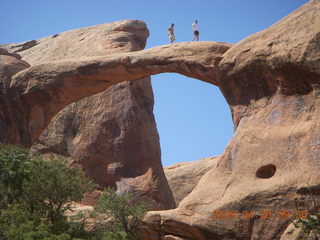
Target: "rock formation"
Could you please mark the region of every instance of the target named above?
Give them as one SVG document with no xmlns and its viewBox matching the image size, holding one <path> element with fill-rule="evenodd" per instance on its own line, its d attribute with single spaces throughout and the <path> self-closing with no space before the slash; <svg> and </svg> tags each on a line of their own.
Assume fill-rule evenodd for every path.
<svg viewBox="0 0 320 240">
<path fill-rule="evenodd" d="M 281 237 L 280 240 L 300 240 L 307 239 L 307 234 L 305 234 L 301 228 L 295 228 L 293 224 L 290 224 L 284 232 Z"/>
<path fill-rule="evenodd" d="M 217 85 L 225 97 L 232 111 L 235 133 L 215 167 L 205 174 L 191 193 L 185 197 L 176 209 L 161 211 L 152 211 L 147 214 L 144 226 L 139 229 L 143 239 L 149 240 L 166 238 L 206 240 L 239 239 L 264 240 L 279 239 L 294 217 L 296 208 L 312 208 L 312 202 L 308 194 L 312 193 L 318 202 L 320 190 L 320 140 L 319 136 L 320 70 L 320 0 L 313 0 L 269 28 L 253 35 L 233 46 L 225 43 L 207 42 L 179 43 L 136 52 L 44 63 L 30 67 L 14 75 L 5 97 L 14 108 L 19 124 L 15 121 L 3 136 L 11 136 L 8 131 L 14 131 L 16 137 L 10 141 L 27 144 L 37 139 L 52 117 L 66 105 L 79 99 L 102 91 L 108 87 L 123 81 L 139 79 L 148 75 L 164 72 L 176 72 Z M 212 219 L 219 218 L 213 211 L 233 211 L 237 213 L 234 219 Z M 291 215 L 282 219 L 277 213 L 283 210 L 288 211 Z M 241 214 L 252 211 L 252 215 Z"/>
<path fill-rule="evenodd" d="M 15 133 L 11 142 L 20 142 L 25 145 L 29 145 L 36 140 L 48 124 L 52 117 L 67 105 L 84 97 L 100 92 L 113 85 L 126 81 L 135 80 L 154 74 L 166 72 L 176 72 L 205 81 L 216 84 L 215 64 L 223 53 L 229 49 L 231 45 L 226 43 L 208 42 L 186 42 L 188 43 L 173 44 L 130 53 L 114 54 L 92 57 L 86 57 L 75 59 L 69 59 L 61 61 L 54 61 L 33 66 L 14 75 L 11 81 L 10 88 L 17 96 L 15 101 L 23 102 L 31 107 L 19 109 L 18 112 L 24 120 L 19 123 L 19 131 Z"/>
<path fill-rule="evenodd" d="M 219 43 L 185 43 L 180 45 L 164 46 L 147 50 L 128 53 L 144 46 L 147 35 L 146 25 L 136 21 L 132 23 L 124 21 L 108 27 L 104 25 L 76 30 L 20 44 L 12 44 L 3 46 L 10 50 L 18 52 L 33 65 L 13 77 L 9 88 L 10 92 L 6 96 L 10 101 L 15 117 L 8 121 L 14 126 L 10 129 L 5 128 L 6 135 L 10 136 L 5 142 L 22 144 L 28 146 L 39 138 L 34 148 L 41 152 L 53 152 L 70 157 L 73 163 L 80 164 L 88 175 L 93 177 L 100 186 L 117 185 L 118 191 L 133 193 L 138 199 L 147 200 L 153 209 L 173 208 L 174 202 L 165 178 L 160 160 L 160 150 L 152 112 L 153 98 L 148 80 L 138 83 L 123 83 L 94 97 L 85 99 L 69 106 L 56 117 L 46 132 L 39 139 L 40 135 L 50 122 L 51 118 L 67 105 L 86 96 L 100 92 L 113 85 L 128 80 L 135 80 L 156 73 L 169 71 L 178 72 L 212 82 L 212 62 L 229 48 L 231 44 Z M 100 35 L 113 36 L 104 40 Z M 97 48 L 90 49 L 93 41 Z M 120 49 L 109 51 L 110 46 Z M 77 48 L 82 49 L 78 54 Z"/>
<path fill-rule="evenodd" d="M 204 175 L 194 190 L 182 201 L 177 209 L 159 212 L 150 212 L 146 219 L 152 228 L 143 228 L 144 234 L 152 236 L 173 235 L 187 239 L 205 239 L 216 240 L 229 239 L 274 240 L 279 239 L 290 222 L 295 218 L 296 208 L 311 209 L 313 205 L 309 193 L 308 184 L 316 200 L 320 201 L 320 126 L 319 122 L 320 106 L 320 1 L 311 1 L 269 28 L 245 39 L 231 47 L 221 58 L 218 68 L 217 82 L 232 111 L 235 133 L 219 160 L 217 166 Z M 211 219 L 218 218 L 212 211 L 237 211 L 236 219 Z M 276 213 L 282 210 L 288 211 L 292 216 L 281 219 Z M 241 215 L 243 211 L 253 211 L 253 219 Z M 273 217 L 264 221 L 265 211 L 272 211 Z M 147 237 L 143 239 L 161 239 Z"/>
<path fill-rule="evenodd" d="M 18 72 L 31 66 L 27 62 L 20 60 L 21 56 L 17 54 L 13 54 L 4 49 L 0 48 L 0 142 L 12 142 L 13 137 L 12 136 L 13 133 L 18 131 L 19 126 L 19 122 L 24 120 L 19 119 L 21 115 L 19 112 L 15 113 L 15 108 L 13 103 L 10 99 L 9 95 L 10 93 L 14 99 L 14 94 L 10 89 L 10 85 L 12 76 Z M 15 143 L 20 143 L 20 137 L 17 137 Z"/>
<path fill-rule="evenodd" d="M 164 171 L 175 201 L 177 205 L 193 190 L 198 183 L 202 176 L 206 173 L 216 165 L 219 157 L 211 157 L 209 158 L 204 158 L 196 161 L 179 163 L 169 166 L 164 168 Z"/>
<path fill-rule="evenodd" d="M 68 158 L 71 164 L 80 165 L 88 176 L 92 177 L 101 189 L 107 186 L 117 187 L 117 191 L 121 193 L 132 193 L 137 200 L 142 200 L 149 203 L 150 209 L 166 209 L 175 207 L 172 196 L 162 169 L 159 139 L 153 114 L 153 95 L 149 77 L 133 82 L 124 82 L 111 87 L 100 93 L 80 100 L 67 106 L 57 114 L 32 147 L 33 152 L 40 153 L 54 153 Z M 124 52 L 129 52 L 143 49 L 149 34 L 146 25 L 140 21 L 121 21 L 119 22 L 106 24 L 74 30 L 24 43 L 6 45 L 7 50 L 18 52 L 24 60 L 33 66 L 52 61 L 60 61 L 67 58 L 80 58 L 94 56 L 102 56 Z M 98 195 L 96 191 L 84 199 L 85 203 L 93 204 Z M 34 98 L 36 102 L 40 98 Z"/>
</svg>

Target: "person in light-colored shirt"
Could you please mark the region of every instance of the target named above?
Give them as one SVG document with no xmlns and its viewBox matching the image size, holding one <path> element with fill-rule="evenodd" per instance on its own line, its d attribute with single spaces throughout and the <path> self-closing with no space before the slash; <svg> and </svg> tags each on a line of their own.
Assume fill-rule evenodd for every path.
<svg viewBox="0 0 320 240">
<path fill-rule="evenodd" d="M 192 25 L 192 29 L 194 33 L 193 38 L 192 42 L 193 41 L 196 41 L 194 40 L 198 41 L 199 39 L 199 33 L 198 22 L 196 19 L 195 21 Z"/>
<path fill-rule="evenodd" d="M 170 24 L 172 25 L 168 28 L 168 34 L 170 42 L 171 43 L 173 43 L 176 39 L 175 40 L 174 29 L 174 24 Z"/>
</svg>

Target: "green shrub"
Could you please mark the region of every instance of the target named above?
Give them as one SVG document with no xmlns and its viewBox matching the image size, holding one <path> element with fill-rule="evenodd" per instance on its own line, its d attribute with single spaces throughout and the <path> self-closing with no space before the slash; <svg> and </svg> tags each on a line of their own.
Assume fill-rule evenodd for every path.
<svg viewBox="0 0 320 240">
<path fill-rule="evenodd" d="M 7 145 L 0 144 L 0 209 L 6 208 L 7 204 L 15 203 L 19 203 L 23 198 L 23 183 L 29 176 L 29 171 L 30 167 L 28 166 L 30 162 L 27 150 L 15 146 Z"/>
<path fill-rule="evenodd" d="M 315 236 L 319 236 L 320 234 L 320 212 L 316 213 L 318 214 L 312 215 L 308 215 L 306 219 L 303 219 L 299 218 L 299 219 L 293 222 L 294 226 L 297 228 L 302 228 L 303 231 L 308 234 L 312 233 Z M 316 239 L 315 237 L 314 239 Z"/>
<path fill-rule="evenodd" d="M 114 232 L 116 233 L 105 231 L 100 231 L 97 235 L 95 239 L 98 240 L 127 240 L 127 236 L 129 236 L 124 232 Z"/>
<path fill-rule="evenodd" d="M 22 206 L 18 204 L 13 204 L 15 205 L 10 205 L 7 209 L 2 211 L 1 218 L 1 227 L 4 233 L 4 236 L 9 240 L 27 240 L 40 239 L 44 239 L 52 237 L 50 230 L 47 224 L 41 219 L 34 220 L 28 211 Z"/>
<path fill-rule="evenodd" d="M 30 165 L 31 169 L 29 170 L 30 178 L 26 179 L 23 184 L 23 193 L 24 203 L 29 209 L 31 213 L 48 219 L 52 226 L 52 231 L 56 233 L 65 232 L 69 227 L 66 219 L 65 212 L 70 209 L 70 201 L 78 201 L 82 199 L 84 193 L 92 188 L 90 181 L 86 178 L 81 170 L 77 168 L 69 168 L 63 160 L 45 161 L 38 159 L 32 161 Z"/>
<path fill-rule="evenodd" d="M 0 217 L 0 238 L 11 240 L 25 239 L 49 239 L 56 240 L 71 239 L 85 233 L 83 226 L 69 221 L 66 216 L 66 212 L 70 207 L 70 201 L 80 201 L 84 193 L 92 189 L 93 185 L 90 180 L 86 178 L 81 170 L 77 168 L 70 168 L 64 160 L 45 161 L 38 157 L 34 158 L 29 156 L 27 150 L 18 147 L 5 145 L 0 145 L 0 197 L 1 203 L 0 208 L 1 212 Z"/>
<path fill-rule="evenodd" d="M 102 228 L 106 231 L 114 233 L 125 232 L 130 240 L 137 239 L 135 232 L 136 228 L 140 223 L 146 212 L 147 207 L 145 203 L 140 203 L 136 205 L 132 204 L 132 196 L 128 194 L 122 195 L 118 195 L 114 189 L 110 188 L 106 188 L 103 193 L 100 197 L 98 202 L 95 208 L 95 213 L 97 213 L 104 217 L 106 221 Z"/>
<path fill-rule="evenodd" d="M 310 198 L 313 203 L 313 207 L 310 209 L 308 209 L 308 214 L 306 218 L 307 219 L 304 219 L 300 218 L 294 221 L 293 224 L 296 228 L 302 228 L 303 232 L 309 235 L 308 239 L 320 240 L 320 207 L 317 202 L 313 194 L 309 184 L 307 183 L 308 194 Z"/>
<path fill-rule="evenodd" d="M 116 240 L 137 239 L 134 232 L 140 221 L 146 212 L 146 205 L 142 203 L 135 205 L 132 204 L 132 196 L 128 195 L 118 195 L 113 189 L 109 188 L 105 189 L 98 202 L 93 215 L 97 217 L 96 221 L 101 219 L 101 230 L 94 234 L 87 232 L 83 221 L 73 220 L 66 217 L 66 211 L 70 209 L 70 203 L 73 201 L 78 201 L 82 199 L 84 193 L 90 191 L 94 186 L 91 181 L 86 178 L 81 170 L 77 168 L 69 168 L 65 160 L 57 159 L 59 160 L 44 161 L 40 156 L 34 157 L 29 156 L 28 150 L 13 146 L 3 145 L 0 144 L 0 240 L 92 240 Z"/>
</svg>

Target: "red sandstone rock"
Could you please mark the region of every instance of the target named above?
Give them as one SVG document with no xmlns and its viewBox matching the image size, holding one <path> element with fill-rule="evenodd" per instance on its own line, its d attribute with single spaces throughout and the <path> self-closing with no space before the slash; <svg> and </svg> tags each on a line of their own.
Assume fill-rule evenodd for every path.
<svg viewBox="0 0 320 240">
<path fill-rule="evenodd" d="M 149 203 L 150 209 L 166 209 L 175 207 L 172 195 L 163 172 L 161 163 L 159 139 L 153 114 L 153 94 L 149 77 L 133 82 L 125 82 L 121 83 L 93 96 L 87 97 L 69 105 L 57 114 L 46 129 L 32 147 L 33 152 L 40 153 L 55 153 L 68 158 L 70 163 L 81 166 L 87 175 L 94 179 L 101 189 L 108 186 L 116 187 L 119 193 L 129 193 L 134 195 L 136 199 Z M 18 51 L 24 59 L 34 66 L 45 62 L 60 61 L 70 58 L 79 58 L 103 56 L 125 52 L 137 51 L 143 49 L 149 34 L 146 25 L 140 21 L 120 21 L 66 32 L 52 36 L 19 44 L 11 44 L 6 47 L 12 51 Z M 96 193 L 85 197 L 84 202 L 93 204 L 98 197 Z M 35 128 L 41 124 L 38 119 L 31 127 Z M 34 114 L 38 114 L 37 118 L 42 117 L 37 107 Z M 36 95 L 34 100 L 38 100 Z"/>
<path fill-rule="evenodd" d="M 319 49 L 320 1 L 311 1 L 273 26 L 246 39 L 228 49 L 231 45 L 220 43 L 188 43 L 174 44 L 137 52 L 103 57 L 93 57 L 89 59 L 52 62 L 32 67 L 22 71 L 14 76 L 9 89 L 16 91 L 17 102 L 23 101 L 29 104 L 30 109 L 17 108 L 22 120 L 19 124 L 21 128 L 20 135 L 26 137 L 14 139 L 21 142 L 35 139 L 47 124 L 48 120 L 67 104 L 89 95 L 99 92 L 112 85 L 127 80 L 133 80 L 152 74 L 163 72 L 176 72 L 212 83 L 219 86 L 231 108 L 235 129 L 235 133 L 215 167 L 204 175 L 193 191 L 184 198 L 177 209 L 171 210 L 149 212 L 145 220 L 146 225 L 141 227 L 140 232 L 143 239 L 150 240 L 172 235 L 176 237 L 201 240 L 226 239 L 279 239 L 294 217 L 283 219 L 262 220 L 263 211 L 269 210 L 276 216 L 278 210 L 294 211 L 296 207 L 313 207 L 308 192 L 308 185 L 319 202 L 320 176 L 319 120 L 320 72 Z M 213 219 L 212 211 L 237 211 L 237 219 Z M 43 120 L 37 129 L 27 128 L 37 119 L 32 108 L 42 109 Z M 241 214 L 244 210 L 253 212 L 253 218 L 245 218 Z M 41 103 L 31 101 L 36 97 L 43 97 Z"/>
<path fill-rule="evenodd" d="M 224 43 L 207 42 L 175 44 L 131 53 L 113 54 L 102 56 L 76 58 L 65 60 L 58 60 L 48 53 L 48 60 L 56 60 L 47 63 L 39 64 L 39 60 L 34 53 L 43 51 L 42 44 L 47 42 L 43 39 L 32 43 L 18 44 L 23 47 L 17 49 L 23 57 L 36 64 L 25 71 L 19 73 L 14 76 L 10 86 L 11 90 L 17 97 L 11 95 L 7 96 L 15 107 L 21 122 L 12 119 L 11 123 L 16 125 L 18 130 L 14 132 L 8 132 L 13 138 L 8 142 L 29 145 L 36 140 L 48 124 L 52 117 L 68 104 L 81 98 L 102 91 L 113 84 L 129 80 L 135 80 L 150 74 L 168 71 L 175 72 L 180 72 L 188 76 L 194 76 L 206 81 L 216 81 L 213 74 L 216 67 L 212 65 L 213 60 L 221 55 L 232 45 Z M 62 153 L 73 158 L 73 163 L 82 165 L 88 175 L 93 177 L 102 187 L 112 183 L 117 186 L 119 192 L 135 193 L 137 200 L 147 200 L 153 209 L 160 208 L 171 208 L 174 203 L 164 175 L 160 159 L 159 143 L 152 113 L 153 99 L 151 91 L 142 91 L 141 88 L 150 89 L 149 83 L 145 82 L 132 87 L 132 83 L 127 84 L 127 89 L 137 93 L 135 99 L 132 94 L 115 94 L 114 90 L 106 90 L 113 94 L 112 107 L 108 107 L 115 118 L 101 118 L 101 112 L 92 115 L 92 106 L 96 105 L 94 111 L 98 111 L 96 103 L 87 105 L 87 100 L 81 100 L 85 103 L 80 107 L 81 111 L 76 110 L 77 104 L 73 105 L 60 116 L 61 121 L 56 121 L 49 132 L 45 132 L 40 138 L 49 143 L 44 146 L 36 147 L 43 152 L 48 151 Z M 104 131 L 94 130 L 97 126 L 97 118 L 101 125 L 113 131 Z M 86 115 L 93 118 L 84 125 Z M 69 113 L 75 110 L 79 112 L 76 117 Z M 135 122 L 131 116 L 134 112 L 138 117 Z M 113 106 L 124 99 L 124 105 Z M 100 141 L 105 141 L 108 143 L 101 148 Z M 16 49 L 16 45 L 9 45 L 8 49 Z M 124 89 L 124 83 L 117 88 Z M 102 155 L 96 154 L 98 148 Z M 97 140 L 100 144 L 91 144 Z M 97 99 L 101 102 L 101 94 Z M 30 59 L 28 53 L 23 51 L 30 51 Z M 72 125 L 76 127 L 62 127 Z M 49 37 L 48 41 L 54 41 Z M 78 122 L 82 122 L 81 128 Z"/>
<path fill-rule="evenodd" d="M 54 115 L 58 113 L 62 108 L 71 103 L 82 98 L 102 91 L 111 86 L 124 81 L 134 80 L 154 74 L 165 72 L 177 72 L 192 77 L 197 78 L 210 83 L 217 84 L 216 68 L 215 61 L 225 52 L 229 49 L 231 45 L 226 43 L 210 42 L 188 42 L 184 43 L 174 44 L 129 53 L 113 54 L 102 56 L 81 58 L 50 62 L 33 66 L 16 74 L 13 78 L 10 88 L 17 92 L 19 98 L 15 101 L 22 101 L 33 107 L 26 110 L 22 111 L 26 120 L 19 125 L 25 125 L 26 131 L 21 133 L 25 136 L 25 146 L 36 140 Z M 42 99 L 38 102 L 34 99 Z M 43 116 L 38 120 L 37 116 Z"/>
<path fill-rule="evenodd" d="M 19 126 L 18 125 L 21 120 L 17 117 L 21 114 L 15 110 L 14 104 L 6 97 L 10 94 L 14 95 L 10 89 L 11 77 L 18 72 L 31 66 L 24 61 L 20 60 L 16 54 L 12 54 L 0 47 L 0 142 L 12 142 L 13 138 L 17 137 L 17 144 L 20 140 L 18 134 L 12 134 L 18 131 Z"/>
<path fill-rule="evenodd" d="M 206 173 L 216 165 L 219 157 L 212 157 L 208 158 L 201 159 L 193 162 L 187 162 L 179 163 L 163 168 L 175 201 L 177 205 L 193 190 L 198 183 L 202 176 Z"/>
<path fill-rule="evenodd" d="M 260 239 L 273 240 L 279 239 L 294 217 L 296 208 L 312 208 L 313 204 L 308 192 L 308 184 L 319 204 L 320 201 L 320 138 L 319 133 L 320 97 L 320 1 L 311 1 L 269 28 L 245 39 L 232 47 L 223 55 L 219 65 L 218 76 L 219 86 L 231 108 L 235 129 L 235 133 L 219 160 L 218 165 L 202 177 L 195 189 L 182 201 L 177 209 L 159 212 L 149 212 L 146 221 L 152 227 L 151 234 L 155 231 L 160 235 L 172 234 L 176 236 L 194 239 L 247 239 L 256 240 Z M 228 211 L 237 211 L 237 219 L 212 219 L 214 211 Z M 283 219 L 277 218 L 277 211 L 287 210 L 293 215 Z M 244 210 L 254 212 L 254 218 L 246 218 L 241 215 Z M 272 211 L 272 219 L 264 220 L 264 211 Z M 144 229 L 144 239 L 157 239 L 148 237 L 147 229 Z"/>
</svg>

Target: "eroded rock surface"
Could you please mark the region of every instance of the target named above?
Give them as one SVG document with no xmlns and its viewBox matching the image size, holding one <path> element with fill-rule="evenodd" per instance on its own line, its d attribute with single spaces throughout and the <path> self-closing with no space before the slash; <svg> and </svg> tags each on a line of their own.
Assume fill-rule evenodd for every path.
<svg viewBox="0 0 320 240">
<path fill-rule="evenodd" d="M 118 192 L 133 194 L 137 200 L 142 200 L 149 203 L 150 209 L 166 209 L 175 207 L 172 195 L 163 172 L 161 163 L 159 139 L 153 114 L 153 95 L 150 78 L 147 77 L 133 82 L 123 82 L 95 95 L 84 98 L 67 106 L 56 115 L 32 147 L 32 152 L 46 154 L 54 153 L 68 158 L 71 164 L 81 166 L 87 175 L 93 178 L 101 189 L 108 186 L 116 187 Z M 69 58 L 78 59 L 135 51 L 143 49 L 149 34 L 146 25 L 140 21 L 122 21 L 85 28 L 78 29 L 23 43 L 6 45 L 7 50 L 19 52 L 22 58 L 33 66 L 54 61 L 58 62 Z M 31 128 L 36 128 L 44 120 L 40 108 L 35 108 L 32 113 L 34 119 Z M 84 203 L 93 204 L 98 195 L 95 193 L 85 197 Z M 32 101 L 42 101 L 37 94 Z M 23 108 L 30 107 L 25 102 Z"/>
<path fill-rule="evenodd" d="M 15 112 L 14 105 L 8 97 L 9 94 L 14 95 L 10 89 L 11 80 L 13 75 L 20 71 L 31 66 L 27 62 L 20 60 L 22 57 L 16 54 L 9 53 L 6 49 L 0 48 L 0 142 L 11 142 L 12 138 L 12 133 L 17 131 L 19 121 L 24 121 L 18 118 L 21 114 L 16 114 Z M 19 139 L 17 139 L 17 143 L 21 142 L 19 137 Z"/>
<path fill-rule="evenodd" d="M 27 146 L 39 139 L 34 148 L 41 152 L 54 152 L 71 158 L 74 163 L 83 166 L 87 174 L 95 179 L 102 187 L 111 184 L 117 185 L 119 192 L 133 193 L 138 199 L 147 200 L 153 209 L 173 208 L 174 202 L 164 175 L 161 163 L 158 137 L 152 112 L 153 100 L 150 84 L 147 79 L 142 83 L 123 83 L 102 93 L 91 100 L 85 99 L 69 106 L 57 116 L 47 131 L 40 136 L 53 117 L 67 105 L 84 97 L 98 93 L 113 85 L 130 80 L 135 80 L 154 74 L 164 72 L 179 72 L 188 76 L 196 77 L 204 81 L 215 83 L 216 62 L 223 53 L 229 49 L 231 45 L 226 43 L 206 42 L 173 44 L 140 51 L 135 51 L 144 44 L 147 36 L 145 23 L 137 21 L 129 23 L 125 21 L 110 27 L 101 24 L 94 33 L 94 27 L 89 28 L 90 35 L 118 35 L 119 31 L 129 32 L 123 43 L 119 44 L 118 55 L 113 48 L 110 55 L 109 47 L 105 49 L 100 46 L 109 46 L 104 38 L 99 38 L 95 41 L 80 29 L 25 43 L 6 45 L 7 49 L 17 51 L 33 65 L 27 69 L 16 74 L 10 80 L 10 91 L 6 98 L 10 100 L 15 117 L 8 121 L 14 126 L 10 129 L 4 128 L 5 135 L 11 136 L 6 141 L 10 143 L 17 143 Z M 65 47 L 59 48 L 63 43 L 62 37 L 66 39 Z M 98 50 L 89 49 L 91 45 L 98 46 Z M 73 48 L 81 48 L 80 54 Z M 131 44 L 130 36 L 134 36 L 132 42 L 137 44 Z M 44 48 L 49 50 L 42 54 Z M 105 111 L 104 107 L 110 109 Z M 74 43 L 75 38 L 78 42 Z"/>
<path fill-rule="evenodd" d="M 318 203 L 320 199 L 320 140 L 319 136 L 320 94 L 320 1 L 311 1 L 269 28 L 243 40 L 229 49 L 223 56 L 219 64 L 218 76 L 218 84 L 231 108 L 236 132 L 218 161 L 217 166 L 203 176 L 194 190 L 182 201 L 177 209 L 160 212 L 149 212 L 146 220 L 152 227 L 149 232 L 152 236 L 169 234 L 190 239 L 205 239 L 218 240 L 227 239 L 278 240 L 289 224 L 295 217 L 295 208 L 312 209 L 313 204 L 308 192 L 308 184 Z M 211 219 L 216 216 L 212 212 L 218 210 L 238 212 L 236 219 Z M 292 215 L 281 220 L 277 215 L 277 211 L 288 210 Z M 254 212 L 254 218 L 245 218 L 240 215 L 245 210 Z M 273 212 L 272 219 L 266 220 L 260 218 L 265 217 L 263 210 Z M 144 236 L 148 235 L 147 227 L 142 230 Z"/>
<path fill-rule="evenodd" d="M 294 212 L 296 208 L 312 208 L 312 202 L 308 194 L 309 189 L 319 202 L 320 182 L 319 106 L 320 96 L 320 28 L 320 0 L 314 0 L 306 4 L 282 20 L 265 30 L 253 35 L 233 46 L 224 43 L 202 42 L 173 44 L 136 52 L 81 59 L 72 59 L 33 66 L 14 75 L 9 89 L 15 92 L 17 102 L 26 102 L 31 108 L 16 108 L 21 120 L 19 136 L 27 136 L 14 139 L 18 142 L 33 142 L 46 125 L 48 120 L 66 105 L 81 98 L 101 91 L 114 84 L 128 80 L 133 80 L 152 74 L 164 72 L 176 72 L 218 85 L 231 108 L 235 129 L 235 133 L 215 167 L 206 173 L 192 192 L 183 199 L 178 208 L 171 210 L 149 212 L 145 220 L 146 225 L 140 229 L 141 237 L 147 240 L 160 239 L 167 236 L 185 239 L 210 240 L 235 239 L 268 240 L 279 239 L 295 216 Z M 212 219 L 214 210 L 234 211 L 238 213 L 236 219 Z M 40 110 L 44 120 L 34 128 L 29 128 L 35 120 L 34 108 Z M 280 209 L 293 213 L 289 218 L 277 219 L 277 213 Z M 266 210 L 272 211 L 273 218 L 268 220 L 261 219 Z M 253 218 L 245 218 L 240 214 L 244 211 L 253 211 Z M 41 102 L 31 101 L 40 98 Z"/>
<path fill-rule="evenodd" d="M 175 164 L 164 168 L 164 171 L 167 179 L 175 201 L 177 205 L 193 190 L 198 183 L 202 176 L 216 165 L 219 157 L 210 157 L 208 158 L 204 158 L 196 161 L 190 162 L 184 162 Z"/>
<path fill-rule="evenodd" d="M 229 49 L 231 45 L 226 43 L 212 42 L 187 42 L 185 43 L 173 44 L 130 53 L 114 54 L 103 56 L 76 58 L 60 61 L 54 61 L 33 66 L 14 75 L 10 87 L 19 97 L 16 101 L 23 102 L 31 107 L 27 109 L 19 109 L 20 114 L 22 114 L 25 121 L 19 124 L 21 130 L 19 134 L 24 136 L 24 145 L 30 144 L 36 140 L 44 129 L 48 124 L 52 117 L 68 104 L 87 96 L 100 92 L 111 86 L 124 81 L 134 80 L 154 74 L 166 72 L 174 72 L 179 73 L 205 81 L 213 84 L 217 84 L 216 69 L 216 63 L 220 60 L 220 56 Z M 16 138 L 11 141 L 16 142 Z"/>
<path fill-rule="evenodd" d="M 6 45 L 6 49 L 17 51 L 23 58 L 31 63 L 31 67 L 15 75 L 12 79 L 10 86 L 12 94 L 6 95 L 11 101 L 16 114 L 21 121 L 12 120 L 15 125 L 11 132 L 6 129 L 11 137 L 7 142 L 18 143 L 27 146 L 39 139 L 34 149 L 42 153 L 52 152 L 69 157 L 73 163 L 81 165 L 89 176 L 93 177 L 100 186 L 117 185 L 119 192 L 133 193 L 137 198 L 149 202 L 152 209 L 165 209 L 174 207 L 174 202 L 162 169 L 158 137 L 152 112 L 153 98 L 150 83 L 146 80 L 142 83 L 123 83 L 91 98 L 81 100 L 61 111 L 68 104 L 87 96 L 98 93 L 111 86 L 129 80 L 136 80 L 156 73 L 167 72 L 178 72 L 214 83 L 215 60 L 230 48 L 231 44 L 210 42 L 173 44 L 141 51 L 135 51 L 144 46 L 148 34 L 145 24 L 139 21 L 129 22 L 124 21 L 113 25 L 102 25 L 85 29 L 80 29 L 24 43 Z M 40 136 L 51 120 L 60 110 L 61 112 L 46 131 Z M 113 43 L 117 38 L 120 43 Z M 81 49 L 78 53 L 77 48 Z"/>
</svg>

